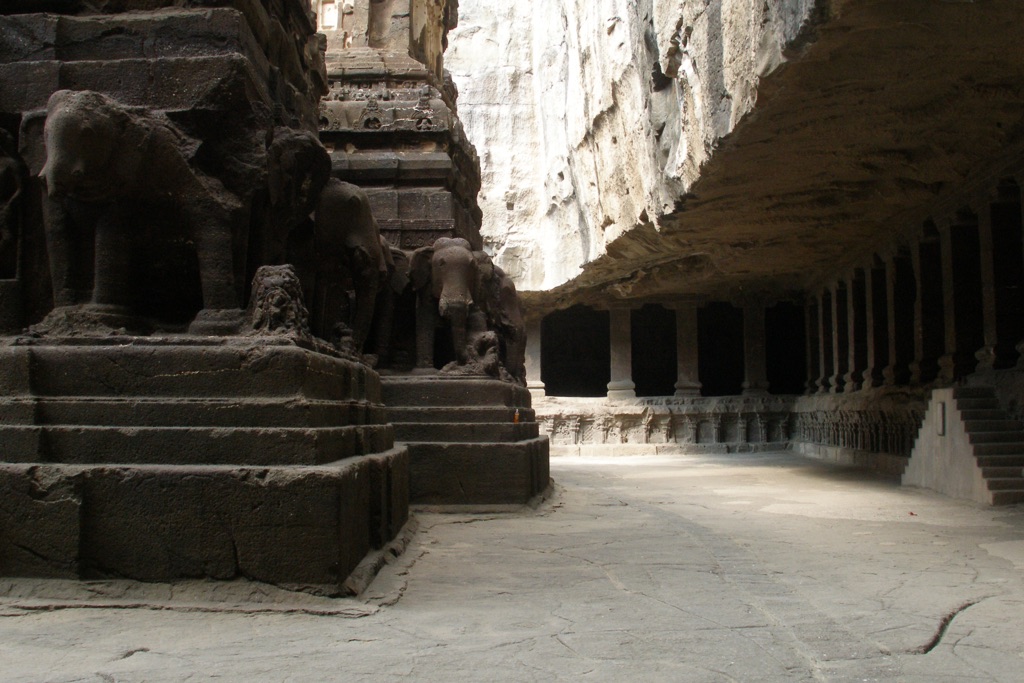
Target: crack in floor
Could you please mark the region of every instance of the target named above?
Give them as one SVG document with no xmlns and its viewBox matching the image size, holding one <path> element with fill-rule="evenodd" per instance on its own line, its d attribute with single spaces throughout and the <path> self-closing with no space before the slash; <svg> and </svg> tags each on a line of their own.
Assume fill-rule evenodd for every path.
<svg viewBox="0 0 1024 683">
<path fill-rule="evenodd" d="M 923 655 L 931 652 L 940 645 L 949 627 L 956 617 L 968 609 L 991 597 L 992 596 L 966 602 L 948 613 L 942 618 L 932 638 L 925 644 L 908 652 L 908 654 L 916 654 Z"/>
</svg>

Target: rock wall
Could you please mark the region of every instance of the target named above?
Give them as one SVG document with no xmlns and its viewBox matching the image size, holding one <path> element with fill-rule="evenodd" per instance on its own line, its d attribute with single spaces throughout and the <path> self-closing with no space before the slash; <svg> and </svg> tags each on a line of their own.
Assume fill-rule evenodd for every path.
<svg viewBox="0 0 1024 683">
<path fill-rule="evenodd" d="M 510 3 L 505 0 L 460 0 L 459 28 L 451 32 L 445 62 L 459 88 L 459 111 L 470 138 L 482 155 L 484 238 L 497 263 L 515 279 L 520 290 L 549 290 L 577 276 L 584 264 L 606 253 L 606 244 L 638 225 L 656 225 L 696 179 L 718 143 L 755 104 L 759 79 L 785 61 L 784 50 L 798 40 L 818 4 L 813 0 L 571 0 L 536 3 Z"/>
</svg>

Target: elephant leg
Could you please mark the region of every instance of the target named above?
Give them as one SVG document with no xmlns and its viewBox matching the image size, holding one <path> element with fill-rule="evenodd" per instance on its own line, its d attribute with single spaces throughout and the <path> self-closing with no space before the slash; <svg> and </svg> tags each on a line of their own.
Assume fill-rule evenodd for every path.
<svg viewBox="0 0 1024 683">
<path fill-rule="evenodd" d="M 231 229 L 226 221 L 199 221 L 197 225 L 198 229 L 194 235 L 198 256 L 204 309 L 211 310 L 237 309 L 239 305 L 235 284 Z"/>
<path fill-rule="evenodd" d="M 467 347 L 468 339 L 467 329 L 468 317 L 468 307 L 452 305 L 447 308 L 446 314 L 451 327 L 452 339 L 457 360 L 460 365 L 464 365 L 469 361 L 469 356 Z"/>
<path fill-rule="evenodd" d="M 76 281 L 72 259 L 73 249 L 68 215 L 61 203 L 50 198 L 44 193 L 42 202 L 43 218 L 53 293 L 54 305 L 58 307 L 74 305 L 81 298 L 76 285 L 81 284 Z"/>
<path fill-rule="evenodd" d="M 374 329 L 376 338 L 374 352 L 378 357 L 380 363 L 385 364 L 390 354 L 391 340 L 394 320 L 395 300 L 395 295 L 390 287 L 384 286 L 377 295 L 375 311 L 376 316 Z"/>
<path fill-rule="evenodd" d="M 416 369 L 434 369 L 434 337 L 438 316 L 437 304 L 429 292 L 422 289 L 417 295 L 416 328 Z"/>
<path fill-rule="evenodd" d="M 132 261 L 134 257 L 130 230 L 117 211 L 112 207 L 97 220 L 95 229 L 94 280 L 92 303 L 107 308 L 126 309 L 130 301 L 126 298 L 133 289 L 131 279 Z"/>
<path fill-rule="evenodd" d="M 362 273 L 356 283 L 355 309 L 353 317 L 353 341 L 357 352 L 361 353 L 372 326 L 377 296 L 379 290 L 380 274 L 376 269 Z"/>
</svg>

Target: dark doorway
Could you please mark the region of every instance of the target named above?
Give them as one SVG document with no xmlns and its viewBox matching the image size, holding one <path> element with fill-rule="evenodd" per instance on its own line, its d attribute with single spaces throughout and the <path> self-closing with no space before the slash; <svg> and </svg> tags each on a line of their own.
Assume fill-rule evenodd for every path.
<svg viewBox="0 0 1024 683">
<path fill-rule="evenodd" d="M 744 377 L 743 320 L 742 310 L 724 302 L 713 302 L 698 310 L 699 379 L 702 384 L 702 396 L 741 395 Z"/>
<path fill-rule="evenodd" d="M 639 309 L 632 311 L 631 326 L 632 375 L 637 397 L 652 396 L 670 396 L 674 394 L 677 377 L 676 350 L 676 322 L 675 311 L 653 304 L 648 304 Z"/>
<path fill-rule="evenodd" d="M 555 396 L 599 397 L 607 395 L 607 385 L 610 380 L 610 368 L 609 315 L 607 311 L 596 311 L 584 306 L 577 306 L 550 314 L 543 319 L 541 334 L 541 378 L 545 385 L 546 395 Z"/>
<path fill-rule="evenodd" d="M 765 313 L 766 353 L 767 374 L 770 394 L 802 394 L 806 385 L 807 360 L 806 356 L 807 350 L 805 315 L 803 307 L 789 302 L 781 302 L 767 309 Z"/>
</svg>

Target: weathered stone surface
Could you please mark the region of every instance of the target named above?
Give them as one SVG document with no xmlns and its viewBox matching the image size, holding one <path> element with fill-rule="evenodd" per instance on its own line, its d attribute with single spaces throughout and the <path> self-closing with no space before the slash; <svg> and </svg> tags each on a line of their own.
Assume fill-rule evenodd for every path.
<svg viewBox="0 0 1024 683">
<path fill-rule="evenodd" d="M 382 379 L 384 400 L 388 408 L 389 420 L 395 424 L 396 439 L 409 448 L 409 494 L 411 503 L 438 505 L 497 505 L 524 504 L 548 488 L 550 480 L 548 436 L 540 436 L 530 404 L 531 397 L 528 390 L 516 384 L 491 379 L 438 375 L 434 376 L 387 376 Z"/>
<path fill-rule="evenodd" d="M 1020 156 L 1019 116 L 1024 65 L 1014 31 L 991 28 L 1019 25 L 1023 9 L 1016 2 L 954 3 L 848 0 L 819 13 L 812 2 L 676 2 L 528 4 L 466 1 L 447 61 L 461 89 L 461 114 L 476 145 L 492 151 L 484 160 L 485 233 L 498 261 L 537 306 L 554 307 L 567 300 L 629 298 L 691 292 L 725 296 L 738 291 L 799 289 L 859 262 L 918 226 L 935 204 L 949 199 L 978 179 L 1002 173 L 1001 161 Z"/>
<path fill-rule="evenodd" d="M 3 499 L 0 505 L 0 568 L 5 576 L 47 576 L 96 579 L 129 578 L 145 581 L 170 581 L 187 578 L 231 579 L 239 577 L 332 594 L 345 593 L 343 582 L 370 549 L 391 540 L 406 521 L 408 503 L 407 456 L 404 448 L 318 467 L 233 467 L 174 465 L 136 466 L 0 465 Z"/>
<path fill-rule="evenodd" d="M 80 483 L 63 476 L 60 466 L 40 465 L 24 468 L 0 464 L 0 576 L 18 575 L 57 578 L 75 578 L 79 571 L 79 559 L 80 531 L 78 522 L 83 501 L 83 492 Z M 21 447 L 17 439 L 5 439 L 0 451 L 0 460 Z"/>
</svg>

